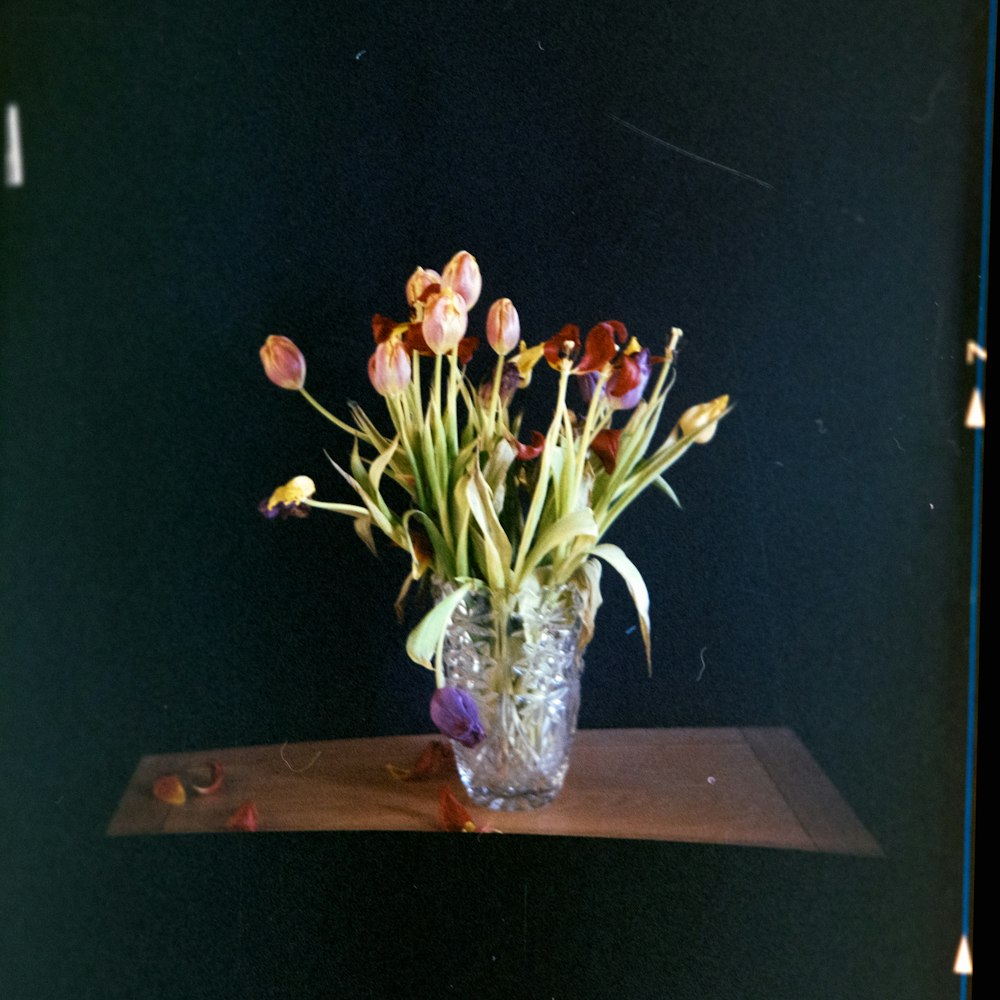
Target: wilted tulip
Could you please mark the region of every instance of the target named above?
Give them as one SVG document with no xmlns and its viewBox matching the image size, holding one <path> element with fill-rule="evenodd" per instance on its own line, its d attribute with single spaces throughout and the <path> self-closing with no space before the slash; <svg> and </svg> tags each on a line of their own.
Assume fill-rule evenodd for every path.
<svg viewBox="0 0 1000 1000">
<path fill-rule="evenodd" d="M 270 381 L 281 388 L 299 390 L 304 386 L 306 370 L 305 359 L 294 343 L 289 339 L 280 335 L 270 335 L 260 350 L 260 355 L 266 374 Z"/>
<path fill-rule="evenodd" d="M 502 298 L 492 304 L 488 313 L 486 324 L 487 339 L 498 355 L 504 356 L 513 350 L 518 345 L 520 338 L 520 323 L 517 311 L 509 298 Z"/>
<path fill-rule="evenodd" d="M 443 288 L 441 292 L 434 295 L 427 301 L 422 322 L 422 331 L 424 340 L 430 349 L 437 355 L 447 354 L 456 347 L 464 335 L 467 327 L 467 304 L 462 295 L 450 288 Z"/>
<path fill-rule="evenodd" d="M 718 421 L 729 406 L 729 395 L 723 395 L 707 403 L 699 404 L 688 409 L 681 417 L 678 423 L 681 435 L 685 437 L 695 435 L 694 443 L 703 444 L 708 443 L 713 438 L 718 425 Z"/>
<path fill-rule="evenodd" d="M 410 358 L 401 340 L 392 338 L 377 345 L 376 349 L 369 361 L 369 377 L 374 387 L 381 395 L 389 397 L 397 395 L 405 390 L 410 383 L 412 371 Z"/>
<path fill-rule="evenodd" d="M 261 502 L 258 509 L 267 519 L 308 516 L 308 507 L 305 501 L 312 497 L 316 491 L 315 483 L 310 477 L 302 475 L 295 477 L 284 485 L 276 489 L 268 499 Z"/>
<path fill-rule="evenodd" d="M 441 283 L 442 289 L 450 289 L 462 296 L 468 309 L 472 308 L 479 299 L 482 286 L 482 280 L 480 270 L 475 258 L 466 251 L 460 251 L 449 261 L 441 275 Z"/>
<path fill-rule="evenodd" d="M 418 267 L 407 281 L 406 288 L 406 295 L 409 306 L 413 309 L 424 297 L 426 292 L 433 286 L 441 286 L 442 276 L 435 271 Z"/>
<path fill-rule="evenodd" d="M 475 747 L 485 739 L 485 732 L 480 721 L 476 703 L 472 696 L 462 689 L 447 686 L 436 689 L 431 701 L 430 714 L 433 722 L 442 733 L 469 748 Z"/>
<path fill-rule="evenodd" d="M 651 361 L 648 349 L 642 347 L 638 352 L 631 354 L 623 353 L 616 360 L 606 386 L 607 397 L 613 409 L 626 410 L 634 408 L 640 401 L 649 379 L 651 371 Z"/>
</svg>

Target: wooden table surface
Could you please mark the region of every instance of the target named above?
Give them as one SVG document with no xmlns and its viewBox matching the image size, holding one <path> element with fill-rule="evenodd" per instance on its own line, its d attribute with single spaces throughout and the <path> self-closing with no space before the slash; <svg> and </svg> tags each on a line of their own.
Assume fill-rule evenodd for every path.
<svg viewBox="0 0 1000 1000">
<path fill-rule="evenodd" d="M 253 799 L 260 815 L 259 831 L 355 830 L 438 831 L 439 787 L 447 784 L 470 812 L 476 824 L 493 826 L 506 833 L 658 840 L 770 847 L 873 856 L 882 851 L 792 731 L 786 728 L 680 728 L 676 729 L 587 730 L 577 733 L 564 792 L 548 807 L 526 812 L 496 812 L 469 805 L 456 774 L 422 781 L 401 781 L 385 765 L 411 766 L 433 735 L 342 740 L 143 756 L 109 826 L 108 835 L 226 832 L 226 820 L 240 804 Z M 226 768 L 222 788 L 211 796 L 190 795 L 183 805 L 173 806 L 155 799 L 151 788 L 158 777 L 176 772 L 186 783 L 206 783 L 209 761 L 218 761 Z"/>
</svg>

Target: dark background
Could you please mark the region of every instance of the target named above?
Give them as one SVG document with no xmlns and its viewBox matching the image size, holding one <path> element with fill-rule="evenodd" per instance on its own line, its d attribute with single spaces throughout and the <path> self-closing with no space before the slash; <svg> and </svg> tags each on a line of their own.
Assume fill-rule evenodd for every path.
<svg viewBox="0 0 1000 1000">
<path fill-rule="evenodd" d="M 7 997 L 215 996 L 812 997 L 958 995 L 950 968 L 959 939 L 972 438 L 962 423 L 972 377 L 962 354 L 975 329 L 987 5 L 919 3 L 456 4 L 120 3 L 9 2 L 2 8 L 2 99 L 21 105 L 26 186 L 2 192 L 2 479 L 4 860 L 0 990 Z M 581 726 L 791 725 L 885 849 L 884 861 L 678 844 L 367 834 L 107 840 L 102 832 L 140 755 L 154 751 L 426 731 L 430 676 L 407 661 L 391 606 L 407 563 L 386 548 L 376 562 L 336 516 L 268 524 L 255 503 L 294 474 L 311 474 L 326 498 L 348 499 L 322 454 L 346 443 L 298 398 L 263 379 L 256 350 L 270 332 L 292 336 L 308 357 L 310 391 L 340 414 L 348 397 L 380 411 L 366 378 L 371 313 L 404 314 L 403 283 L 416 264 L 439 268 L 459 248 L 475 253 L 484 272 L 484 301 L 512 296 L 532 342 L 568 323 L 620 318 L 646 343 L 686 329 L 670 415 L 727 391 L 738 404 L 709 447 L 693 451 L 670 475 L 685 510 L 649 494 L 613 529 L 653 593 L 654 676 L 648 680 L 627 591 L 610 572 L 585 679 Z"/>
</svg>

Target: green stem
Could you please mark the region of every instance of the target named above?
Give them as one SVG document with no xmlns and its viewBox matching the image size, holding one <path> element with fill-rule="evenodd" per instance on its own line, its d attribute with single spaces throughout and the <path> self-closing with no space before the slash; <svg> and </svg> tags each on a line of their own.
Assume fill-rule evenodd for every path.
<svg viewBox="0 0 1000 1000">
<path fill-rule="evenodd" d="M 319 412 L 336 426 L 348 433 L 363 440 L 369 440 L 367 435 L 336 417 L 324 407 L 304 388 L 300 388 L 298 392 Z"/>
</svg>

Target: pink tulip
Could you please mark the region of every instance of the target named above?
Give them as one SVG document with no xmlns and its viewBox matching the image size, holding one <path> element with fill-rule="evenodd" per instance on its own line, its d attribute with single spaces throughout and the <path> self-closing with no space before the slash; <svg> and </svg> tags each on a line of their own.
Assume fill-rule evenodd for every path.
<svg viewBox="0 0 1000 1000">
<path fill-rule="evenodd" d="M 491 305 L 487 318 L 486 324 L 487 340 L 499 356 L 504 356 L 517 347 L 520 339 L 520 323 L 517 311 L 509 298 L 503 298 L 496 301 Z"/>
<path fill-rule="evenodd" d="M 272 383 L 282 388 L 293 390 L 302 389 L 305 381 L 306 367 L 305 359 L 294 343 L 288 338 L 278 335 L 270 335 L 259 351 L 266 375 Z"/>
<path fill-rule="evenodd" d="M 369 361 L 369 378 L 375 389 L 382 395 L 388 397 L 398 395 L 406 389 L 411 379 L 412 369 L 409 356 L 400 339 L 392 338 L 377 345 L 376 349 Z"/>
<path fill-rule="evenodd" d="M 446 265 L 441 277 L 441 283 L 442 289 L 450 289 L 462 296 L 468 309 L 473 308 L 480 296 L 482 285 L 482 280 L 480 270 L 475 258 L 466 251 L 460 251 Z"/>
<path fill-rule="evenodd" d="M 418 267 L 407 281 L 406 288 L 407 301 L 412 309 L 424 296 L 428 289 L 435 285 L 440 286 L 442 280 L 441 276 L 435 271 Z"/>
<path fill-rule="evenodd" d="M 467 304 L 462 295 L 449 288 L 442 288 L 441 292 L 431 296 L 427 301 L 422 322 L 422 331 L 425 342 L 434 353 L 439 355 L 448 353 L 455 348 L 464 335 L 467 327 Z"/>
</svg>

